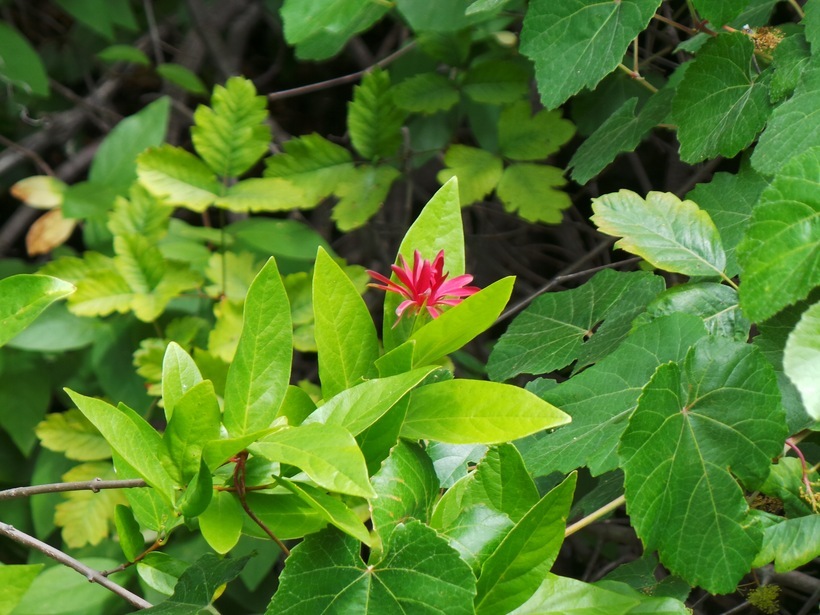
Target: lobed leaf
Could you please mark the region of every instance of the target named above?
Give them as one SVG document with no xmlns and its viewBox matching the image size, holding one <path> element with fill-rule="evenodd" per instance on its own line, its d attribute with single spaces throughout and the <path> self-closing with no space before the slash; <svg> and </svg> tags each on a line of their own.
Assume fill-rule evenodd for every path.
<svg viewBox="0 0 820 615">
<path fill-rule="evenodd" d="M 562 170 L 552 166 L 526 163 L 517 163 L 509 166 L 505 169 L 497 188 L 497 194 L 507 211 L 514 213 L 531 222 L 542 222 L 550 224 L 559 224 L 562 219 L 562 211 L 570 207 L 571 201 L 567 193 L 558 189 L 566 184 Z"/>
<path fill-rule="evenodd" d="M 358 228 L 366 224 L 385 202 L 393 184 L 401 175 L 397 169 L 388 165 L 373 166 L 369 165 L 363 165 L 356 168 L 345 176 L 344 180 L 337 184 L 334 191 L 339 201 L 334 207 L 331 216 L 340 231 L 345 232 Z"/>
<path fill-rule="evenodd" d="M 443 184 L 453 177 L 457 177 L 459 181 L 459 191 L 460 203 L 465 206 L 482 200 L 494 190 L 502 176 L 503 166 L 503 161 L 493 154 L 485 150 L 458 144 L 453 144 L 446 151 L 444 157 L 445 168 L 437 173 L 437 180 Z"/>
</svg>

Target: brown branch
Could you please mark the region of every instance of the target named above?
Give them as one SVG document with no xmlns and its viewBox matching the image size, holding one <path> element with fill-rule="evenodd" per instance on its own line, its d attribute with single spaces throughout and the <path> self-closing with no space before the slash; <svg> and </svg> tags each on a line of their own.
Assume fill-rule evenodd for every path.
<svg viewBox="0 0 820 615">
<path fill-rule="evenodd" d="M 107 489 L 141 488 L 148 486 L 143 479 L 105 480 L 98 478 L 89 481 L 67 482 L 13 488 L 0 491 L 0 501 L 10 499 L 22 498 L 40 494 L 90 490 L 96 493 L 102 490 Z"/>
<path fill-rule="evenodd" d="M 95 582 L 124 599 L 130 604 L 137 608 L 142 609 L 151 608 L 152 604 L 104 576 L 99 572 L 46 543 L 18 530 L 9 524 L 0 522 L 0 535 L 5 536 L 18 543 L 42 553 L 62 564 L 80 573 L 90 582 Z"/>
</svg>

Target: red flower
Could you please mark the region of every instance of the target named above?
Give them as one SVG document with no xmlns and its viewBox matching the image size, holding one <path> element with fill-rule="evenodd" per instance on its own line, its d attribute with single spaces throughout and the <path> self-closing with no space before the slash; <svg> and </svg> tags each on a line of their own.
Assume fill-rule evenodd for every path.
<svg viewBox="0 0 820 615">
<path fill-rule="evenodd" d="M 406 298 L 401 302 L 396 311 L 398 318 L 396 325 L 407 310 L 415 315 L 425 309 L 435 319 L 441 314 L 440 307 L 457 305 L 466 297 L 474 294 L 481 289 L 474 286 L 467 286 L 474 278 L 470 275 L 461 275 L 447 281 L 448 273 L 443 273 L 444 259 L 444 250 L 440 251 L 432 263 L 422 257 L 419 251 L 415 249 L 413 266 L 410 267 L 404 257 L 400 255 L 401 266 L 390 265 L 398 281 L 394 282 L 377 272 L 369 270 L 366 272 L 379 283 L 368 285 L 389 292 L 395 292 Z"/>
</svg>

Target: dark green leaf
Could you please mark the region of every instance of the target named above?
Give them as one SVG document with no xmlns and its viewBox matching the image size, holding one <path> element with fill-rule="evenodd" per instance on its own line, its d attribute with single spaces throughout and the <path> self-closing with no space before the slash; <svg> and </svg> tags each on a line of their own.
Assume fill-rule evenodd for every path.
<svg viewBox="0 0 820 615">
<path fill-rule="evenodd" d="M 180 512 L 186 517 L 192 518 L 198 516 L 208 508 L 213 497 L 214 492 L 213 485 L 213 478 L 210 470 L 204 460 L 204 458 L 200 458 L 199 467 L 197 471 L 187 484 L 185 491 L 178 503 Z"/>
<path fill-rule="evenodd" d="M 694 0 L 693 4 L 702 18 L 710 22 L 710 27 L 715 27 L 727 24 L 740 14 L 743 9 L 749 4 L 749 0 L 725 0 L 716 3 L 709 0 Z"/>
<path fill-rule="evenodd" d="M 402 141 L 401 128 L 406 114 L 394 105 L 389 74 L 385 71 L 376 70 L 365 75 L 360 84 L 354 88 L 353 101 L 349 104 L 347 120 L 352 143 L 361 156 L 369 160 L 390 158 L 396 153 Z"/>
<path fill-rule="evenodd" d="M 363 165 L 346 174 L 344 180 L 335 186 L 335 193 L 340 201 L 334 206 L 332 217 L 340 231 L 346 232 L 362 226 L 376 214 L 385 201 L 395 180 L 401 176 L 400 172 L 392 166 L 386 165 L 373 166 L 369 165 Z"/>
<path fill-rule="evenodd" d="M 27 40 L 15 30 L 5 23 L 0 23 L 0 75 L 6 81 L 26 92 L 30 92 L 36 96 L 45 97 L 49 95 L 49 87 L 48 76 L 42 61 L 35 50 Z"/>
<path fill-rule="evenodd" d="M 416 74 L 394 86 L 391 91 L 393 101 L 398 107 L 406 111 L 428 115 L 448 110 L 459 102 L 460 96 L 453 82 L 446 77 L 435 72 Z"/>
<path fill-rule="evenodd" d="M 800 392 L 804 406 L 809 415 L 816 420 L 820 420 L 820 383 L 818 383 L 818 373 L 820 373 L 820 302 L 813 305 L 805 311 L 794 329 L 789 335 L 784 351 L 783 360 L 783 367 L 785 373 Z"/>
<path fill-rule="evenodd" d="M 792 94 L 799 82 L 800 76 L 805 67 L 809 64 L 811 57 L 810 50 L 805 37 L 801 33 L 786 37 L 780 42 L 774 51 L 772 63 L 774 71 L 770 88 L 770 95 L 773 102 L 777 102 Z"/>
<path fill-rule="evenodd" d="M 752 565 L 757 568 L 774 560 L 775 572 L 784 573 L 810 562 L 820 554 L 820 543 L 815 539 L 820 533 L 820 515 L 812 515 L 791 519 L 784 519 L 780 522 L 764 530 L 763 546 Z"/>
<path fill-rule="evenodd" d="M 138 48 L 128 45 L 111 45 L 96 54 L 98 58 L 106 62 L 128 62 L 144 66 L 149 66 L 151 62 L 146 54 Z"/>
<path fill-rule="evenodd" d="M 120 546 L 127 561 L 132 562 L 143 552 L 144 548 L 145 540 L 140 530 L 140 526 L 134 517 L 132 510 L 128 507 L 121 504 L 117 504 L 114 516 L 114 521 Z"/>
<path fill-rule="evenodd" d="M 466 73 L 462 85 L 462 89 L 470 98 L 479 103 L 496 104 L 505 104 L 512 103 L 526 96 L 529 89 L 529 81 L 531 77 L 531 70 L 523 63 L 506 60 L 489 60 L 473 64 Z"/>
<path fill-rule="evenodd" d="M 171 83 L 182 88 L 190 93 L 198 95 L 207 95 L 208 91 L 204 83 L 197 75 L 197 74 L 184 66 L 174 63 L 164 63 L 156 66 L 156 71 L 159 76 Z"/>
</svg>

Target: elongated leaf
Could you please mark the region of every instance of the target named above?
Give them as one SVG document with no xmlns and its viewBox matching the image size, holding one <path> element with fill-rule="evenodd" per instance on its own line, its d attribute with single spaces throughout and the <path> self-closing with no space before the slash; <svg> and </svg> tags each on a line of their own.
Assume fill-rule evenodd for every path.
<svg viewBox="0 0 820 615">
<path fill-rule="evenodd" d="M 302 470 L 321 487 L 333 491 L 366 498 L 371 498 L 376 496 L 370 483 L 364 458 L 353 436 L 345 429 L 336 425 L 313 423 L 279 431 L 256 443 L 251 450 L 269 460 L 295 466 Z"/>
<path fill-rule="evenodd" d="M 430 439 L 453 444 L 484 443 L 489 444 L 505 442 L 568 423 L 570 419 L 566 414 L 527 391 L 514 386 L 482 381 L 464 380 L 449 380 L 421 387 L 413 392 L 401 433 L 402 437 L 410 439 Z"/>
<path fill-rule="evenodd" d="M 72 284 L 53 277 L 42 275 L 19 274 L 0 280 L 0 346 L 4 345 L 30 324 L 50 305 L 54 302 L 73 293 L 76 289 Z"/>
<path fill-rule="evenodd" d="M 252 178 L 243 180 L 228 188 L 227 193 L 215 199 L 215 205 L 236 212 L 265 212 L 286 211 L 307 206 L 305 194 L 303 190 L 286 179 L 277 177 L 268 177 L 266 178 Z"/>
<path fill-rule="evenodd" d="M 213 171 L 194 155 L 182 149 L 168 145 L 147 150 L 137 157 L 137 173 L 141 184 L 154 195 L 165 200 L 168 205 L 181 206 L 199 212 L 203 211 L 215 201 L 223 190 Z"/>
<path fill-rule="evenodd" d="M 213 477 L 211 471 L 205 462 L 203 458 L 200 458 L 199 467 L 197 471 L 188 482 L 185 491 L 178 501 L 179 511 L 186 517 L 191 518 L 196 517 L 203 513 L 209 506 L 214 494 L 213 481 Z"/>
<path fill-rule="evenodd" d="M 361 560 L 359 542 L 334 530 L 328 530 L 308 537 L 294 549 L 280 578 L 280 586 L 267 608 L 266 615 L 303 612 L 355 612 L 364 615 L 374 615 L 382 613 L 434 612 L 462 615 L 473 613 L 472 603 L 475 590 L 475 579 L 469 567 L 448 544 L 431 529 L 416 520 L 395 527 L 381 560 L 367 565 Z"/>
<path fill-rule="evenodd" d="M 639 598 L 604 589 L 575 579 L 562 577 L 547 572 L 546 577 L 535 592 L 524 604 L 512 611 L 509 615 L 608 615 L 615 613 L 632 613 L 631 609 L 641 603 Z"/>
<path fill-rule="evenodd" d="M 335 395 L 358 384 L 373 371 L 373 364 L 380 354 L 376 330 L 369 312 L 359 293 L 343 270 L 337 265 L 324 249 L 319 248 L 313 278 L 313 299 L 316 343 L 318 350 L 319 372 L 323 397 L 328 400 Z"/>
<path fill-rule="evenodd" d="M 623 237 L 614 246 L 643 257 L 654 266 L 665 270 L 693 276 L 713 276 L 722 274 L 726 264 L 726 258 L 718 231 L 708 214 L 691 201 L 681 201 L 670 193 L 650 192 L 645 200 L 630 190 L 622 190 L 617 193 L 608 194 L 593 200 L 594 215 L 591 219 L 601 231 L 610 235 Z"/>
<path fill-rule="evenodd" d="M 710 40 L 700 49 L 694 62 L 685 73 L 674 100 L 672 118 L 678 125 L 681 159 L 690 163 L 720 156 L 731 158 L 750 144 L 765 125 L 771 109 L 767 87 L 754 68 L 752 61 L 754 50 L 753 42 L 743 33 L 736 32 L 723 34 Z"/>
<path fill-rule="evenodd" d="M 691 348 L 682 366 L 676 363 L 661 364 L 646 387 L 622 437 L 619 452 L 625 475 L 626 500 L 631 520 L 647 549 L 657 549 L 665 566 L 689 582 L 716 593 L 729 593 L 748 570 L 761 545 L 762 529 L 748 520 L 749 509 L 735 475 L 749 488 L 758 488 L 769 473 L 772 458 L 780 452 L 787 432 L 773 368 L 750 346 L 722 338 L 707 337 Z"/>
<path fill-rule="evenodd" d="M 5 81 L 25 92 L 41 97 L 46 97 L 50 94 L 48 76 L 43 63 L 36 51 L 26 39 L 14 29 L 6 23 L 0 23 L 0 73 Z"/>
<path fill-rule="evenodd" d="M 516 318 L 494 347 L 487 366 L 490 379 L 502 381 L 522 373 L 537 374 L 546 373 L 565 367 L 584 353 L 586 342 L 606 333 L 601 330 L 593 334 L 602 321 L 606 323 L 617 319 L 618 330 L 609 334 L 618 339 L 625 337 L 631 326 L 631 321 L 644 306 L 664 288 L 662 278 L 645 273 L 624 273 L 604 269 L 579 288 L 540 296 Z M 618 319 L 623 312 L 628 312 L 633 318 Z"/>
<path fill-rule="evenodd" d="M 245 513 L 235 495 L 227 491 L 215 491 L 207 509 L 198 516 L 200 531 L 207 542 L 217 553 L 224 554 L 231 550 L 239 540 Z"/>
<path fill-rule="evenodd" d="M 534 505 L 510 531 L 495 551 L 484 563 L 478 583 L 475 602 L 477 614 L 506 613 L 526 602 L 539 586 L 555 560 L 564 538 L 565 525 L 576 484 L 576 474 L 573 473 Z"/>
<path fill-rule="evenodd" d="M 395 154 L 402 141 L 401 128 L 406 114 L 395 106 L 390 88 L 390 77 L 388 72 L 376 69 L 363 77 L 360 85 L 354 87 L 353 100 L 349 105 L 347 119 L 351 140 L 355 148 L 363 158 L 370 160 L 389 158 Z"/>
<path fill-rule="evenodd" d="M 378 535 L 383 547 L 387 543 L 394 528 L 410 519 L 417 519 L 426 523 L 429 519 L 434 501 L 439 491 L 439 483 L 429 456 L 417 445 L 400 440 L 391 451 L 378 473 L 373 476 L 372 485 L 379 497 L 371 503 L 371 516 L 374 530 Z"/>
<path fill-rule="evenodd" d="M 117 504 L 114 517 L 114 521 L 121 548 L 125 557 L 129 562 L 133 562 L 144 550 L 145 539 L 140 531 L 139 525 L 135 518 L 131 509 L 123 504 Z"/>
<path fill-rule="evenodd" d="M 174 412 L 168 422 L 163 438 L 172 462 L 179 471 L 183 482 L 187 482 L 200 470 L 200 462 L 205 444 L 219 438 L 221 413 L 215 391 L 210 379 L 191 386 L 174 405 Z"/>
<path fill-rule="evenodd" d="M 536 79 L 543 104 L 548 109 L 554 109 L 583 88 L 592 88 L 617 67 L 630 43 L 645 28 L 661 0 L 630 0 L 602 3 L 595 0 L 574 0 L 570 2 L 554 2 L 550 0 L 537 0 L 529 5 L 521 33 L 521 52 L 535 62 Z"/>
<path fill-rule="evenodd" d="M 215 86 L 211 100 L 211 108 L 200 104 L 194 114 L 194 126 L 191 130 L 191 136 L 195 150 L 219 177 L 236 177 L 244 173 L 264 155 L 268 148 L 271 138 L 270 128 L 265 123 L 268 114 L 265 97 L 257 96 L 255 87 L 250 80 L 240 77 L 230 77 L 224 86 Z"/>
<path fill-rule="evenodd" d="M 503 167 L 503 161 L 492 153 L 485 150 L 454 143 L 447 150 L 444 157 L 445 168 L 436 175 L 439 182 L 444 183 L 453 177 L 459 177 L 459 194 L 461 204 L 465 206 L 482 200 L 495 189 L 502 175 Z"/>
<path fill-rule="evenodd" d="M 377 421 L 414 387 L 433 371 L 434 367 L 429 366 L 389 377 L 370 380 L 354 387 L 343 391 L 326 402 L 305 420 L 303 424 L 322 423 L 342 426 L 355 436 Z"/>
<path fill-rule="evenodd" d="M 815 420 L 820 420 L 820 383 L 818 377 L 820 370 L 820 303 L 816 303 L 803 313 L 797 325 L 789 335 L 785 348 L 783 358 L 783 365 L 785 373 L 798 389 L 802 398 L 805 409 Z"/>
<path fill-rule="evenodd" d="M 66 388 L 69 396 L 86 418 L 93 423 L 115 451 L 167 500 L 171 502 L 176 485 L 163 466 L 161 459 L 164 455 L 164 446 L 158 433 L 145 420 L 132 410 L 121 404 L 117 409 L 101 400 L 85 396 Z"/>
<path fill-rule="evenodd" d="M 34 564 L 30 565 L 5 565 L 0 568 L 0 615 L 10 615 L 22 598 L 44 566 L 43 564 Z"/>
<path fill-rule="evenodd" d="M 497 193 L 506 210 L 532 222 L 542 222 L 550 224 L 560 223 L 562 219 L 562 211 L 572 205 L 568 194 L 558 189 L 566 184 L 563 170 L 547 165 L 524 163 L 517 163 L 506 168 L 498 184 Z"/>
<path fill-rule="evenodd" d="M 820 544 L 816 539 L 820 530 L 820 516 L 814 514 L 807 516 L 790 519 L 784 519 L 778 523 L 765 529 L 763 539 L 763 546 L 753 563 L 753 567 L 759 567 L 773 561 L 776 572 L 784 573 L 810 562 L 820 554 Z"/>
<path fill-rule="evenodd" d="M 196 363 L 181 346 L 175 342 L 169 342 L 164 355 L 162 366 L 162 388 L 165 416 L 167 421 L 171 419 L 175 405 L 187 392 L 191 388 L 202 381 L 202 377 Z"/>
<path fill-rule="evenodd" d="M 738 247 L 738 257 L 744 272 L 740 292 L 741 306 L 749 319 L 756 322 L 767 319 L 781 309 L 806 297 L 812 289 L 820 284 L 820 215 L 820 195 L 816 189 L 820 168 L 820 147 L 814 147 L 794 158 L 776 177 L 763 193 L 754 211 L 744 240 Z"/>
<path fill-rule="evenodd" d="M 496 282 L 479 292 L 469 297 L 419 329 L 410 337 L 410 341 L 415 342 L 413 361 L 414 365 L 420 366 L 433 363 L 450 353 L 459 349 L 494 324 L 508 302 L 514 283 L 514 277 L 507 277 Z"/>
<path fill-rule="evenodd" d="M 229 370 L 225 387 L 225 399 L 223 423 L 230 434 L 236 436 L 268 427 L 276 416 L 289 382 L 292 356 L 292 329 L 289 303 L 275 260 L 271 258 L 256 277 L 248 293 L 244 309 L 243 327 L 233 362 Z"/>
<path fill-rule="evenodd" d="M 674 314 L 656 320 L 638 329 L 622 343 L 618 349 L 599 363 L 556 387 L 545 386 L 542 393 L 538 380 L 528 387 L 551 403 L 565 411 L 572 417 L 572 423 L 521 447 L 525 462 L 535 476 L 545 475 L 555 471 L 565 472 L 586 465 L 594 476 L 617 468 L 616 447 L 628 419 L 635 407 L 642 388 L 647 383 L 658 366 L 668 361 L 683 360 L 690 346 L 707 333 L 702 320 L 690 314 Z"/>
<path fill-rule="evenodd" d="M 328 522 L 359 541 L 369 546 L 373 543 L 369 532 L 355 512 L 338 499 L 327 494 L 323 491 L 309 485 L 294 482 L 280 477 L 279 482 L 291 491 L 305 503 L 317 512 Z"/>
</svg>

